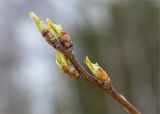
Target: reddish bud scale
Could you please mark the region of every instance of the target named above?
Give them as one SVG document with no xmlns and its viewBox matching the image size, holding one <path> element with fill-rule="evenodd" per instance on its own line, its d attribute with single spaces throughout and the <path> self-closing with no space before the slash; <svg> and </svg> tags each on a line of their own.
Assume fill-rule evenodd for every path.
<svg viewBox="0 0 160 114">
<path fill-rule="evenodd" d="M 63 28 L 60 32 L 60 36 L 59 39 L 62 45 L 67 49 L 73 48 L 72 47 L 73 45 L 71 39 L 70 41 L 70 36 L 66 33 L 64 29 Z"/>
<path fill-rule="evenodd" d="M 72 66 L 64 65 L 62 65 L 62 70 L 67 74 L 72 77 L 77 78 L 79 75 L 78 71 Z"/>
<path fill-rule="evenodd" d="M 109 77 L 107 80 L 102 79 L 104 78 L 99 78 L 97 77 L 98 82 L 106 89 L 110 89 L 111 87 L 111 82 Z"/>
<path fill-rule="evenodd" d="M 43 37 L 44 37 L 45 40 L 55 48 L 57 49 L 58 47 L 57 40 L 59 39 L 54 38 L 54 34 L 53 36 L 52 33 L 47 29 L 46 29 L 41 32 Z"/>
<path fill-rule="evenodd" d="M 104 81 L 104 86 L 102 86 L 106 89 L 111 89 L 111 84 L 112 86 L 111 81 L 109 77 L 108 79 Z"/>
<path fill-rule="evenodd" d="M 51 40 L 53 36 L 49 30 L 47 29 L 45 30 L 44 30 L 40 33 L 42 33 L 42 35 L 47 42 L 50 43 L 50 39 Z"/>
</svg>

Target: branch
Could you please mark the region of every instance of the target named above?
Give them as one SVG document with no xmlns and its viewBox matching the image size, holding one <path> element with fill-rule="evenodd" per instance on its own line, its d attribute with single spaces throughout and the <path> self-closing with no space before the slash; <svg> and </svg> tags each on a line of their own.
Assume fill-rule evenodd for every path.
<svg viewBox="0 0 160 114">
<path fill-rule="evenodd" d="M 120 94 L 119 94 L 113 86 L 110 79 L 107 74 L 97 63 L 95 64 L 91 63 L 89 59 L 87 58 L 85 62 L 87 64 L 91 71 L 94 75 L 92 75 L 85 70 L 84 68 L 76 58 L 73 51 L 73 46 L 70 37 L 63 28 L 62 26 L 58 25 L 52 23 L 51 20 L 47 19 L 47 24 L 41 21 L 35 14 L 31 12 L 30 15 L 33 21 L 36 25 L 44 38 L 53 48 L 59 51 L 55 53 L 58 55 L 56 55 L 57 63 L 62 70 L 69 75 L 77 79 L 81 78 L 82 79 L 86 81 L 91 83 L 101 89 L 106 93 L 107 93 L 112 97 L 119 103 L 120 103 L 129 114 L 141 114 L 140 111 L 139 111 Z"/>
<path fill-rule="evenodd" d="M 139 110 L 138 110 L 130 103 L 125 99 L 123 95 L 119 94 L 113 86 L 110 79 L 109 79 L 105 85 L 103 85 L 100 83 L 99 82 L 96 78 L 89 74 L 83 67 L 75 57 L 73 53 L 69 53 L 64 49 L 65 50 L 60 50 L 71 62 L 79 72 L 82 77 L 82 79 L 91 83 L 104 91 L 114 98 L 118 103 L 120 103 L 129 114 L 141 114 Z"/>
</svg>

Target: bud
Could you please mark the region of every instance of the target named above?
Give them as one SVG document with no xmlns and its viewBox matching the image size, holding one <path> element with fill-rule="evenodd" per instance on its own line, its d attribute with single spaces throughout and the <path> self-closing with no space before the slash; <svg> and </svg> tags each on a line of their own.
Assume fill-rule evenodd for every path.
<svg viewBox="0 0 160 114">
<path fill-rule="evenodd" d="M 54 31 L 57 33 L 60 43 L 61 41 L 62 47 L 63 45 L 66 49 L 70 49 L 72 47 L 72 43 L 71 39 L 69 35 L 64 29 L 61 25 L 54 24 L 48 17 L 46 21 L 47 22 L 49 27 Z"/>
<path fill-rule="evenodd" d="M 57 64 L 60 68 L 61 69 L 67 74 L 72 77 L 78 78 L 79 76 L 79 74 L 75 67 L 71 64 L 71 63 L 62 53 L 57 50 L 56 51 L 56 62 Z"/>
<path fill-rule="evenodd" d="M 94 64 L 90 61 L 88 57 L 87 56 L 85 62 L 95 77 L 96 77 L 102 80 L 108 80 L 108 76 L 106 72 L 96 63 Z"/>
<path fill-rule="evenodd" d="M 55 30 L 53 30 L 44 22 L 40 20 L 38 16 L 37 16 L 32 12 L 30 12 L 29 15 L 34 23 L 35 24 L 42 35 L 48 43 L 53 45 L 55 48 L 55 41 L 54 41 L 57 37 L 58 39 L 58 35 Z"/>
<path fill-rule="evenodd" d="M 38 16 L 37 16 L 32 12 L 30 12 L 29 15 L 34 23 L 37 27 L 40 32 L 47 42 L 52 45 L 52 46 L 56 48 L 57 47 L 56 42 L 57 38 L 59 40 L 63 47 L 65 47 L 67 49 L 71 49 L 72 47 L 72 42 L 70 38 L 69 34 L 67 34 L 63 27 L 60 25 L 55 24 L 48 18 L 46 19 L 46 23 L 40 20 Z"/>
</svg>

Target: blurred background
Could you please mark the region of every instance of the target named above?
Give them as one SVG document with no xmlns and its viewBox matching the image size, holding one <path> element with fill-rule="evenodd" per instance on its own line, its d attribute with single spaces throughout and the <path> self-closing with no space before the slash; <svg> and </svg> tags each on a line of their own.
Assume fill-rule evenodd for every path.
<svg viewBox="0 0 160 114">
<path fill-rule="evenodd" d="M 35 0 L 0 0 L 0 67 L 0 114 L 55 114 L 76 113 L 80 114 L 84 113 L 121 114 L 126 113 L 122 107 L 113 99 L 95 86 L 81 80 L 76 80 L 72 79 L 59 70 L 55 61 L 55 54 L 53 48 L 46 43 L 32 22 L 28 15 L 28 11 L 34 11 L 43 21 L 47 17 L 51 18 L 54 22 L 62 25 L 70 34 L 74 43 L 74 50 L 76 55 L 83 65 L 84 60 L 86 55 L 90 57 L 92 61 L 97 62 L 107 71 L 115 87 L 119 91 L 133 104 L 143 113 L 152 114 L 156 114 L 160 113 L 159 84 L 159 45 L 160 41 L 159 38 L 160 28 L 159 30 L 160 20 L 159 16 L 160 12 L 160 0 L 47 0 L 43 1 Z"/>
</svg>

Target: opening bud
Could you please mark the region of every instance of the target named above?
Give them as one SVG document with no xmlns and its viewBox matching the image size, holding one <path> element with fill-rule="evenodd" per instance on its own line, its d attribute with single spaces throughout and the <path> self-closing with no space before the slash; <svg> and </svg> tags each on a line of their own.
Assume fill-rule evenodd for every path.
<svg viewBox="0 0 160 114">
<path fill-rule="evenodd" d="M 72 45 L 72 42 L 70 38 L 69 34 L 67 34 L 67 33 L 61 25 L 54 24 L 48 17 L 46 20 L 46 22 L 44 22 L 41 20 L 40 19 L 37 15 L 32 12 L 30 12 L 29 15 L 34 23 L 37 27 L 40 32 L 47 42 L 52 45 L 52 46 L 56 48 L 56 43 L 55 45 L 56 40 L 54 39 L 58 39 L 64 48 L 65 47 L 67 49 L 71 49 Z"/>
<path fill-rule="evenodd" d="M 54 24 L 48 17 L 46 21 L 47 22 L 49 27 L 54 31 L 57 33 L 59 40 L 63 46 L 67 49 L 71 48 L 72 47 L 72 43 L 71 39 L 69 35 L 64 29 L 61 25 Z"/>
<path fill-rule="evenodd" d="M 77 78 L 79 77 L 79 73 L 76 69 L 71 63 L 62 53 L 57 50 L 56 51 L 56 62 L 57 64 L 60 68 L 61 69 L 67 74 L 72 77 Z"/>
<path fill-rule="evenodd" d="M 85 62 L 87 66 L 88 66 L 90 70 L 93 74 L 94 76 L 100 79 L 104 80 L 108 80 L 108 76 L 106 72 L 98 65 L 98 63 L 93 64 L 87 56 Z"/>
</svg>

